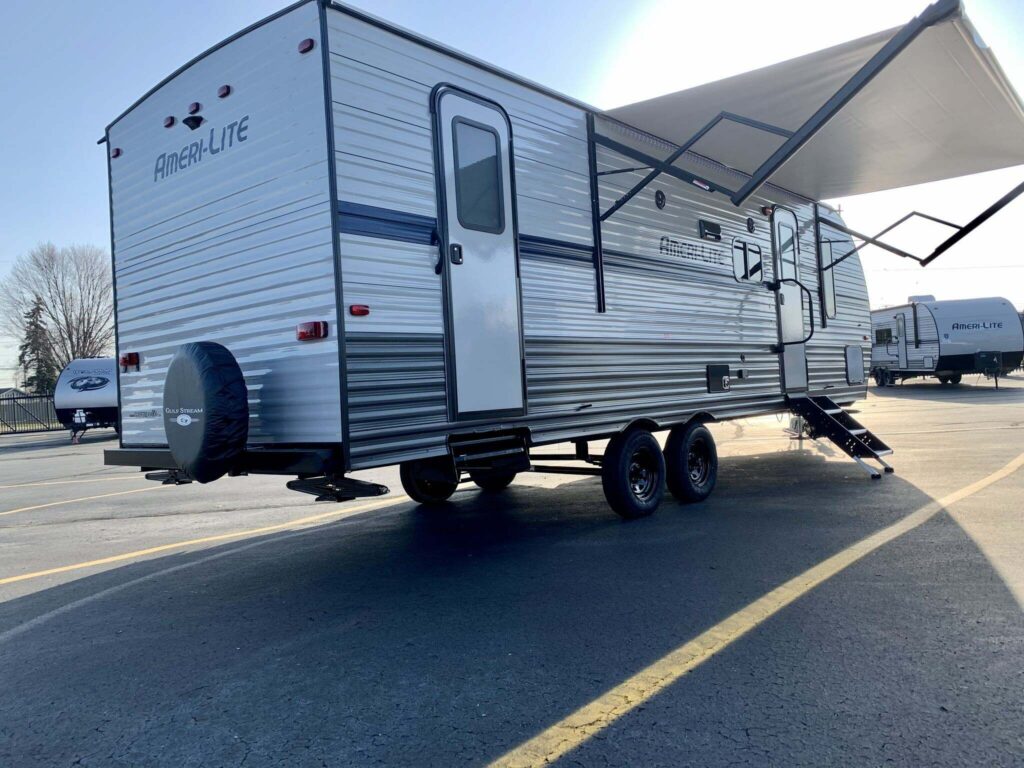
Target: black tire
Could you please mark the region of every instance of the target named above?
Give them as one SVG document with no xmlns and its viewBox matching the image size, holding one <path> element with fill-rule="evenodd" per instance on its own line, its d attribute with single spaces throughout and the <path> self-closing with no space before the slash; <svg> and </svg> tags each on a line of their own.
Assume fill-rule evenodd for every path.
<svg viewBox="0 0 1024 768">
<path fill-rule="evenodd" d="M 675 498 L 684 503 L 695 503 L 703 501 L 713 492 L 717 481 L 718 462 L 717 449 L 712 435 L 706 427 L 698 423 L 692 423 L 671 429 L 664 452 L 667 470 L 667 482 L 669 490 Z"/>
<path fill-rule="evenodd" d="M 949 376 L 948 379 L 949 383 L 955 386 L 960 384 L 962 380 L 962 374 L 957 373 Z"/>
<path fill-rule="evenodd" d="M 937 376 L 938 382 L 939 380 L 940 385 L 946 385 L 950 383 L 950 377 L 946 376 Z"/>
<path fill-rule="evenodd" d="M 648 516 L 656 510 L 664 493 L 666 472 L 664 457 L 657 441 L 649 431 L 637 429 L 615 435 L 608 443 L 602 463 L 602 483 L 605 496 L 612 509 L 624 519 L 633 519 Z"/>
<path fill-rule="evenodd" d="M 516 471 L 488 470 L 471 470 L 469 473 L 471 480 L 482 490 L 488 492 L 495 492 L 503 490 L 511 484 L 517 475 Z"/>
<path fill-rule="evenodd" d="M 435 505 L 442 504 L 452 496 L 458 485 L 457 479 L 446 479 L 446 475 L 451 473 L 449 460 L 428 460 L 407 461 L 400 465 L 400 477 L 403 488 L 410 498 L 423 505 Z"/>
</svg>

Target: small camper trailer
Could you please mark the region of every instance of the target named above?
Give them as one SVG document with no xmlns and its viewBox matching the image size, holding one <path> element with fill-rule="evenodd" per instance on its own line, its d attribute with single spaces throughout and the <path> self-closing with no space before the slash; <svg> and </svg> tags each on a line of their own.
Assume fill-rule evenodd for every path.
<svg viewBox="0 0 1024 768">
<path fill-rule="evenodd" d="M 544 470 L 600 474 L 611 507 L 628 518 L 653 512 L 665 486 L 684 502 L 705 499 L 714 487 L 718 461 L 708 422 L 793 410 L 878 478 L 889 449 L 841 407 L 864 396 L 871 318 L 858 250 L 865 242 L 918 258 L 851 230 L 823 200 L 1024 163 L 1024 108 L 954 1 L 939 1 L 905 26 L 734 78 L 608 111 L 591 107 L 334 1 L 306 0 L 256 24 L 188 63 L 137 101 L 107 128 L 122 436 L 107 463 L 142 467 L 163 482 L 212 481 L 226 474 L 273 473 L 295 477 L 287 487 L 337 501 L 387 490 L 346 476 L 349 471 L 399 463 L 405 491 L 420 503 L 443 502 L 465 478 L 496 491 L 532 467 L 535 447 L 571 441 L 573 453 L 544 455 Z M 1024 184 L 951 237 L 947 247 L 1024 190 Z M 590 452 L 590 441 L 610 439 L 602 456 Z M 651 434 L 668 429 L 664 451 Z"/>
<path fill-rule="evenodd" d="M 877 385 L 884 386 L 915 377 L 934 377 L 942 384 L 959 384 L 964 374 L 1004 375 L 1020 366 L 1024 352 L 1024 332 L 1015 309 L 1009 301 L 1001 298 L 983 298 L 963 300 L 937 301 L 934 296 L 910 296 L 906 305 L 871 311 L 872 327 L 871 373 Z"/>
<path fill-rule="evenodd" d="M 61 372 L 55 385 L 53 399 L 55 412 L 62 425 L 71 431 L 74 439 L 90 428 L 118 428 L 117 370 L 114 358 L 85 358 L 72 360 Z"/>
</svg>

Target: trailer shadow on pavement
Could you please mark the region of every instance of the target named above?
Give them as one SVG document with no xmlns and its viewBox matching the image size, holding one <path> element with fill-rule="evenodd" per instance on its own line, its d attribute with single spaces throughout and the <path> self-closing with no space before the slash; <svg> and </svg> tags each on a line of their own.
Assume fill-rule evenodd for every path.
<svg viewBox="0 0 1024 768">
<path fill-rule="evenodd" d="M 446 507 L 427 511 L 409 504 L 312 528 L 134 563 L 1 603 L 0 613 L 0 763 L 12 765 L 332 765 L 481 765 L 498 756 L 785 581 L 931 501 L 928 496 L 897 476 L 871 483 L 856 466 L 788 453 L 722 459 L 720 487 L 709 502 L 689 508 L 667 501 L 652 518 L 624 524 L 607 511 L 598 481 L 589 478 L 554 490 L 517 484 L 501 495 L 461 490 Z M 1013 668 L 1024 640 L 1024 626 L 1017 603 L 976 547 L 952 520 L 942 514 L 817 588 L 570 756 L 585 764 L 722 765 L 742 759 L 786 764 L 958 762 L 965 753 L 988 765 L 1011 761 L 1024 700 Z"/>
</svg>

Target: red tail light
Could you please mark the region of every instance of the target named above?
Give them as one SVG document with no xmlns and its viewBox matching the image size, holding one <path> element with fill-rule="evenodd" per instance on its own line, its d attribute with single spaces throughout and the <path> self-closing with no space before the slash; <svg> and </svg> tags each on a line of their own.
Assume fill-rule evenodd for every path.
<svg viewBox="0 0 1024 768">
<path fill-rule="evenodd" d="M 129 368 L 134 368 L 138 370 L 140 363 L 140 354 L 136 352 L 128 352 L 120 355 L 119 361 L 123 372 L 127 372 Z"/>
<path fill-rule="evenodd" d="M 368 305 L 354 304 L 349 306 L 349 311 L 352 316 L 366 316 L 370 314 L 370 309 Z"/>
<path fill-rule="evenodd" d="M 312 340 L 326 338 L 328 334 L 328 324 L 325 320 L 300 323 L 296 328 L 296 337 L 298 341 Z"/>
</svg>

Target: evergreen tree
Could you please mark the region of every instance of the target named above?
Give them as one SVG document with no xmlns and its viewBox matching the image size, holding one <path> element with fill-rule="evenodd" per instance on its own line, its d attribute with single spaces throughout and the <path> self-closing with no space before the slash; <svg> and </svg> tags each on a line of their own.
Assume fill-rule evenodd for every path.
<svg viewBox="0 0 1024 768">
<path fill-rule="evenodd" d="M 45 307 L 43 300 L 37 296 L 24 315 L 23 332 L 23 340 L 19 347 L 18 363 L 23 372 L 25 387 L 27 391 L 38 394 L 44 394 L 52 392 L 55 386 L 58 373 L 53 357 L 44 317 Z"/>
</svg>

